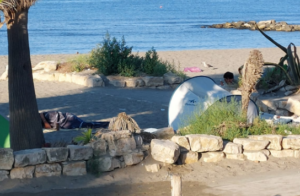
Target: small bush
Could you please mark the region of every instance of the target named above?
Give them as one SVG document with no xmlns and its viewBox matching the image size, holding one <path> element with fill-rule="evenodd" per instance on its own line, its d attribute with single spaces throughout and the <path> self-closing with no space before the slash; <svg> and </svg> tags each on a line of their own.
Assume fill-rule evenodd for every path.
<svg viewBox="0 0 300 196">
<path fill-rule="evenodd" d="M 83 132 L 81 136 L 78 136 L 74 138 L 74 141 L 78 143 L 83 143 L 84 145 L 89 143 L 91 141 L 92 137 L 92 129 L 88 129 L 87 131 Z"/>
<path fill-rule="evenodd" d="M 85 55 L 77 55 L 77 56 L 69 61 L 70 64 L 71 62 L 72 67 L 72 71 L 80 72 L 84 70 L 85 69 L 90 68 L 89 63 L 89 56 Z"/>
</svg>

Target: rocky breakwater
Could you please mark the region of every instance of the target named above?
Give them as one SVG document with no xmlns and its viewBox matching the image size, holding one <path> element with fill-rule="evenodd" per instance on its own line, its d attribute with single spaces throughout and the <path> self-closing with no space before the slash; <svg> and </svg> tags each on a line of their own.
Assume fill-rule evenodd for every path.
<svg viewBox="0 0 300 196">
<path fill-rule="evenodd" d="M 277 22 L 274 20 L 269 20 L 265 21 L 258 21 L 260 22 L 252 21 L 245 22 L 245 21 L 232 22 L 228 22 L 221 24 L 215 24 L 207 26 L 202 26 L 202 28 L 224 28 L 229 29 L 227 28 L 244 29 L 257 30 L 256 27 L 257 24 L 258 28 L 264 31 L 280 31 L 289 32 L 296 31 L 300 31 L 300 25 L 291 24 L 287 24 L 289 23 L 283 21 L 281 22 Z"/>
</svg>

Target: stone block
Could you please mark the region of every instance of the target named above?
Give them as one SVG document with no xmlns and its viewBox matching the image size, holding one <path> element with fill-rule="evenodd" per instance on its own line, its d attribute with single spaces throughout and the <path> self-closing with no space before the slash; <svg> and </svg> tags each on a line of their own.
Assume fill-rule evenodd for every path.
<svg viewBox="0 0 300 196">
<path fill-rule="evenodd" d="M 266 148 L 269 144 L 270 143 L 269 141 L 261 140 L 256 140 L 244 138 L 235 138 L 233 141 L 233 143 L 240 144 L 242 145 L 244 150 L 248 150 L 255 151 L 259 150 L 266 149 Z"/>
<path fill-rule="evenodd" d="M 45 151 L 41 149 L 30 149 L 26 150 L 16 151 L 15 150 L 14 155 L 15 160 L 14 167 L 23 167 L 31 165 L 36 165 L 40 164 L 45 163 L 47 159 Z"/>
<path fill-rule="evenodd" d="M 137 87 L 144 87 L 145 85 L 145 83 L 143 79 L 137 79 Z"/>
<path fill-rule="evenodd" d="M 13 179 L 18 179 L 33 178 L 35 169 L 35 166 L 27 166 L 29 167 L 17 168 L 13 168 L 10 172 L 10 178 Z"/>
<path fill-rule="evenodd" d="M 225 145 L 223 152 L 227 154 L 241 154 L 243 149 L 242 150 L 242 146 L 241 144 L 231 143 L 233 142 L 229 142 L 226 144 Z"/>
<path fill-rule="evenodd" d="M 14 158 L 13 151 L 12 149 L 4 148 L 0 148 L 0 170 L 11 170 L 14 162 Z"/>
<path fill-rule="evenodd" d="M 89 171 L 94 172 L 92 173 L 99 172 L 104 172 L 111 171 L 117 168 L 121 168 L 121 165 L 120 160 L 117 159 L 113 157 L 107 156 L 103 156 L 98 158 L 92 159 L 88 161 L 88 165 Z"/>
<path fill-rule="evenodd" d="M 225 153 L 226 155 L 226 159 L 240 160 L 244 161 L 246 159 L 244 155 L 245 154 L 239 154 Z"/>
<path fill-rule="evenodd" d="M 49 163 L 62 162 L 67 160 L 69 152 L 68 148 L 60 147 L 56 147 L 58 148 L 43 148 L 43 150 L 45 150 L 47 157 L 47 162 Z"/>
<path fill-rule="evenodd" d="M 181 163 L 184 164 L 189 164 L 193 163 L 198 162 L 199 158 L 199 156 L 198 152 L 189 151 L 187 152 L 181 152 L 180 157 Z"/>
<path fill-rule="evenodd" d="M 77 161 L 73 162 L 62 162 L 62 169 L 63 175 L 70 176 L 77 176 L 86 175 L 87 171 L 86 170 L 86 161 Z"/>
<path fill-rule="evenodd" d="M 265 100 L 261 100 L 263 103 L 264 104 L 268 107 L 268 110 L 272 110 L 276 111 L 277 109 L 277 107 L 274 101 L 272 100 L 267 99 Z"/>
<path fill-rule="evenodd" d="M 77 85 L 87 86 L 87 81 L 89 77 L 90 76 L 78 74 L 72 74 L 72 83 L 79 84 Z"/>
<path fill-rule="evenodd" d="M 271 154 L 269 150 L 265 149 L 261 150 L 259 150 L 267 156 L 270 156 Z"/>
<path fill-rule="evenodd" d="M 53 164 L 46 164 L 36 165 L 35 172 L 35 177 L 47 177 L 56 176 L 60 176 L 62 171 L 62 166 L 61 168 L 60 164 L 56 163 L 51 163 Z"/>
<path fill-rule="evenodd" d="M 134 135 L 134 137 L 136 145 L 137 148 L 141 149 L 143 145 L 143 137 L 142 139 L 141 135 Z"/>
<path fill-rule="evenodd" d="M 263 152 L 258 150 L 256 151 L 250 151 L 244 150 L 243 154 L 244 154 L 247 159 L 253 161 L 267 161 L 268 159 L 268 158 Z"/>
<path fill-rule="evenodd" d="M 151 164 L 149 165 L 145 165 L 145 168 L 147 172 L 153 172 L 151 173 L 158 172 L 159 171 L 161 167 L 160 164 Z"/>
<path fill-rule="evenodd" d="M 159 129 L 158 129 L 154 132 L 151 133 L 153 134 L 159 139 L 171 139 L 175 134 L 174 129 L 171 127 L 167 127 Z"/>
<path fill-rule="evenodd" d="M 290 116 L 291 114 L 292 113 L 284 109 L 277 109 L 275 112 L 276 115 L 281 116 Z"/>
<path fill-rule="evenodd" d="M 300 116 L 300 109 L 299 111 L 300 105 L 300 99 L 298 98 L 294 98 L 290 97 L 287 102 L 285 109 L 299 116 Z"/>
<path fill-rule="evenodd" d="M 62 73 L 57 76 L 59 77 L 58 80 L 60 82 L 65 82 L 66 80 L 66 74 L 64 73 Z"/>
<path fill-rule="evenodd" d="M 163 76 L 164 81 L 166 84 L 170 84 L 170 85 L 174 84 L 178 84 L 183 82 L 183 79 L 179 76 L 173 73 L 169 72 L 167 74 L 166 72 Z"/>
<path fill-rule="evenodd" d="M 93 150 L 91 146 L 82 146 L 72 145 L 68 145 L 67 147 L 69 150 L 69 156 L 70 160 L 75 161 L 83 160 L 87 160 L 91 158 L 92 158 L 93 154 Z"/>
<path fill-rule="evenodd" d="M 186 135 L 189 141 L 191 149 L 191 151 L 198 152 L 209 152 L 221 150 L 223 149 L 223 141 L 221 137 L 217 136 L 201 134 L 192 134 L 190 135 Z"/>
<path fill-rule="evenodd" d="M 9 175 L 9 171 L 1 170 L 0 171 L 0 182 L 4 180 L 9 178 L 8 175 Z"/>
<path fill-rule="evenodd" d="M 119 156 L 127 154 L 133 152 L 136 148 L 136 143 L 134 138 L 131 132 L 127 130 L 122 130 L 124 131 L 114 131 L 106 133 L 101 135 L 101 138 L 108 142 L 108 149 L 110 156 L 114 157 L 115 156 Z"/>
<path fill-rule="evenodd" d="M 126 85 L 125 81 L 121 80 L 109 80 L 109 84 L 110 84 L 116 87 L 124 88 Z"/>
<path fill-rule="evenodd" d="M 274 157 L 279 158 L 294 157 L 294 150 L 279 150 L 281 151 L 274 150 L 270 150 L 271 155 Z"/>
<path fill-rule="evenodd" d="M 93 150 L 93 155 L 96 157 L 98 157 L 106 154 L 107 150 L 107 143 L 104 139 L 98 138 L 96 141 L 88 144 L 85 146 L 91 146 Z"/>
<path fill-rule="evenodd" d="M 255 103 L 256 103 L 256 104 L 260 110 L 260 111 L 265 112 L 269 112 L 268 107 L 267 105 L 266 105 L 258 98 Z"/>
<path fill-rule="evenodd" d="M 289 135 L 285 137 L 284 137 L 282 141 L 282 145 L 283 149 L 291 149 L 296 150 L 300 149 L 300 135 Z"/>
<path fill-rule="evenodd" d="M 294 158 L 300 158 L 300 151 L 298 150 L 294 150 Z"/>
<path fill-rule="evenodd" d="M 142 151 L 138 151 L 136 152 L 132 152 L 134 153 L 127 154 L 123 156 L 124 158 L 124 159 L 126 166 L 129 166 L 134 165 L 139 163 L 144 159 L 144 155 Z"/>
<path fill-rule="evenodd" d="M 39 70 L 43 70 L 47 72 L 56 71 L 58 67 L 58 63 L 55 61 L 43 61 L 39 63 L 33 68 L 31 69 L 34 71 Z"/>
<path fill-rule="evenodd" d="M 171 141 L 167 140 L 164 140 L 152 139 L 151 144 L 151 154 L 153 158 L 153 159 L 166 163 L 172 164 L 176 162 L 180 154 L 180 150 L 179 146 L 175 143 Z"/>
<path fill-rule="evenodd" d="M 73 83 L 72 82 L 72 75 L 74 74 L 70 73 L 66 73 L 65 76 L 65 82 Z"/>
<path fill-rule="evenodd" d="M 89 76 L 86 80 L 85 86 L 90 87 L 105 87 L 105 84 L 101 77 L 97 75 L 92 75 L 94 76 Z"/>
<path fill-rule="evenodd" d="M 205 152 L 207 153 L 202 153 L 202 157 L 200 158 L 202 158 L 204 162 L 218 162 L 224 159 L 224 153 L 222 152 Z"/>
<path fill-rule="evenodd" d="M 282 135 L 275 135 L 269 134 L 267 135 L 253 135 L 247 136 L 250 138 L 248 139 L 258 140 L 269 141 L 270 143 L 267 147 L 267 149 L 276 150 L 281 150 L 282 148 L 281 143 L 282 145 L 282 139 L 283 139 Z"/>
<path fill-rule="evenodd" d="M 171 142 L 172 141 L 179 145 L 180 146 L 180 150 L 183 151 L 188 151 L 190 150 L 190 146 L 188 140 L 185 136 L 174 136 L 171 138 Z"/>
<path fill-rule="evenodd" d="M 164 82 L 164 81 L 163 77 L 155 77 L 151 76 L 147 76 L 142 78 L 145 83 L 146 88 L 147 87 L 150 87 L 163 86 Z"/>
<path fill-rule="evenodd" d="M 131 79 L 127 79 L 125 80 L 126 86 L 126 87 L 130 88 L 134 88 L 137 87 L 138 83 L 138 79 L 134 78 L 129 78 Z"/>
</svg>

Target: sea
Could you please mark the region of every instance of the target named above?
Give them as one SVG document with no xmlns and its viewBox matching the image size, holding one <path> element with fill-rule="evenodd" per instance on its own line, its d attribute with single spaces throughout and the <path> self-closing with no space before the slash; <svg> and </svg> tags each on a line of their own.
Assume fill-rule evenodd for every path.
<svg viewBox="0 0 300 196">
<path fill-rule="evenodd" d="M 147 51 L 153 47 L 158 51 L 168 51 L 210 49 L 264 48 L 276 47 L 257 31 L 230 29 L 201 28 L 201 26 L 236 21 L 257 21 L 268 20 L 285 21 L 290 24 L 300 24 L 300 0 L 39 0 L 29 9 L 29 19 L 28 23 L 31 54 L 62 54 L 87 53 L 101 43 L 107 33 L 111 36 L 121 40 L 123 36 L 128 46 L 133 46 L 133 51 L 140 52 Z M 283 32 L 269 31 L 266 33 L 279 43 L 286 47 L 290 42 L 300 47 L 300 32 Z M 6 26 L 0 28 L 0 55 L 7 55 L 8 48 Z M 0 15 L 3 21 L 3 12 Z"/>
</svg>

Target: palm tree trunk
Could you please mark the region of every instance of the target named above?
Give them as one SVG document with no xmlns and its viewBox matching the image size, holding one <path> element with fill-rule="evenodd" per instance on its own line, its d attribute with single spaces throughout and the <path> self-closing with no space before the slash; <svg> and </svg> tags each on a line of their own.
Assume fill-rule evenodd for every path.
<svg viewBox="0 0 300 196">
<path fill-rule="evenodd" d="M 20 11 L 17 11 L 15 14 L 7 24 L 8 42 L 8 59 L 9 69 L 8 73 L 9 79 L 9 99 L 10 121 L 10 132 L 11 148 L 14 150 L 19 150 L 37 148 L 43 147 L 44 137 L 42 130 L 41 120 L 38 111 L 32 73 L 32 68 L 31 64 L 28 34 L 27 23 L 28 25 L 28 9 Z"/>
</svg>

